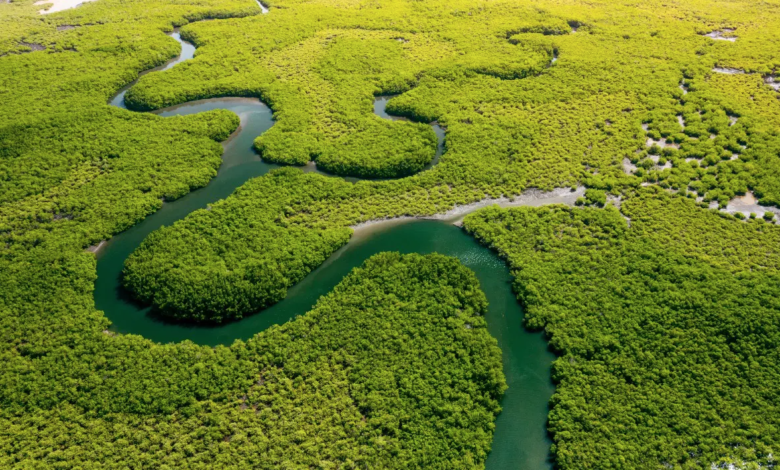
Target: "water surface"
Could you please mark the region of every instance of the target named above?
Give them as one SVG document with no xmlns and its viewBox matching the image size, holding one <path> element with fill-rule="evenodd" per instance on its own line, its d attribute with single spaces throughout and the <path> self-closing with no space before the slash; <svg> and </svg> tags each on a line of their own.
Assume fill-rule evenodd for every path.
<svg viewBox="0 0 780 470">
<path fill-rule="evenodd" d="M 446 221 L 421 220 L 383 224 L 356 232 L 351 241 L 289 291 L 285 300 L 257 314 L 236 322 L 214 327 L 194 326 L 163 322 L 149 315 L 149 310 L 128 302 L 121 290 L 119 278 L 124 260 L 144 237 L 137 226 L 118 236 L 98 254 L 98 277 L 95 287 L 95 306 L 104 311 L 113 324 L 112 329 L 124 333 L 134 333 L 162 343 L 189 340 L 206 345 L 229 344 L 238 339 L 244 340 L 274 325 L 283 323 L 309 311 L 320 296 L 327 294 L 353 269 L 375 254 L 384 251 L 425 254 L 434 252 L 456 257 L 476 274 L 490 304 L 486 317 L 489 332 L 496 338 L 502 351 L 503 367 L 509 387 L 502 401 L 503 410 L 497 419 L 493 447 L 487 463 L 487 470 L 511 469 L 532 470 L 551 468 L 548 459 L 550 442 L 546 432 L 548 401 L 554 390 L 550 377 L 550 366 L 553 359 L 541 334 L 529 332 L 522 327 L 523 313 L 511 289 L 511 276 L 504 262 L 462 230 Z M 147 219 L 153 219 L 159 212 Z"/>
<path fill-rule="evenodd" d="M 216 176 L 208 185 L 174 201 L 165 203 L 162 208 L 136 225 L 108 241 L 97 253 L 97 279 L 95 285 L 95 306 L 106 313 L 114 332 L 139 335 L 161 343 L 189 340 L 202 345 L 230 344 L 239 339 L 244 340 L 276 324 L 281 324 L 309 311 L 320 296 L 325 295 L 352 270 L 374 254 L 384 251 L 427 254 L 435 252 L 455 257 L 475 272 L 489 301 L 487 316 L 488 330 L 497 340 L 503 355 L 503 368 L 509 387 L 502 401 L 503 410 L 497 419 L 493 446 L 486 465 L 488 470 L 510 469 L 523 470 L 550 469 L 549 448 L 551 443 L 546 432 L 548 401 L 554 390 L 550 377 L 550 366 L 553 359 L 541 334 L 526 331 L 522 325 L 523 313 L 511 289 L 511 276 L 504 262 L 449 221 L 422 220 L 381 223 L 357 230 L 351 241 L 289 291 L 286 299 L 263 311 L 238 321 L 218 326 L 197 326 L 167 322 L 150 315 L 150 310 L 131 301 L 121 285 L 121 272 L 126 259 L 150 233 L 164 225 L 168 226 L 192 212 L 227 196 L 251 178 L 262 175 L 279 166 L 263 162 L 252 147 L 253 139 L 273 126 L 272 111 L 257 99 L 239 98 L 221 98 L 192 102 L 154 112 L 162 117 L 192 114 L 215 109 L 227 109 L 241 117 L 241 127 L 224 144 L 223 163 Z M 381 118 L 396 119 L 385 112 L 388 97 L 378 97 L 373 109 Z M 439 140 L 435 163 L 444 150 L 444 129 L 432 123 Z M 124 108 L 123 97 L 131 83 L 110 100 L 112 105 Z M 183 51 L 182 56 L 156 69 L 165 70 L 193 55 Z M 310 164 L 306 169 L 316 172 L 316 166 Z M 171 35 L 176 39 L 185 45 L 177 35 Z"/>
<path fill-rule="evenodd" d="M 136 79 L 121 89 L 109 102 L 109 104 L 123 109 L 127 109 L 124 100 L 125 95 L 130 88 L 137 83 L 138 79 L 142 76 L 152 72 L 168 70 L 177 64 L 193 58 L 196 49 L 194 45 L 186 41 L 182 40 L 179 32 L 179 28 L 175 28 L 173 32 L 167 34 L 181 45 L 181 52 L 176 58 L 172 59 L 160 66 L 141 72 Z"/>
</svg>

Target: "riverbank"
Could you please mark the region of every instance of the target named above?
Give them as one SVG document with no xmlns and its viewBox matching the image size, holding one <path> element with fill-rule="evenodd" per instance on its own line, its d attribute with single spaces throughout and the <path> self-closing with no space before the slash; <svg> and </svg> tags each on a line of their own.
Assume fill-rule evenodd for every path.
<svg viewBox="0 0 780 470">
<path fill-rule="evenodd" d="M 525 206 L 535 207 L 552 204 L 559 204 L 574 205 L 577 199 L 584 195 L 585 189 L 582 185 L 574 189 L 568 188 L 558 188 L 546 192 L 534 188 L 523 191 L 520 195 L 511 197 L 489 198 L 465 205 L 456 206 L 448 211 L 428 216 L 404 216 L 391 218 L 371 220 L 350 226 L 356 233 L 365 231 L 379 225 L 385 226 L 414 220 L 438 220 L 450 222 L 454 225 L 460 226 L 465 216 L 482 208 L 496 205 L 502 208 Z"/>
</svg>

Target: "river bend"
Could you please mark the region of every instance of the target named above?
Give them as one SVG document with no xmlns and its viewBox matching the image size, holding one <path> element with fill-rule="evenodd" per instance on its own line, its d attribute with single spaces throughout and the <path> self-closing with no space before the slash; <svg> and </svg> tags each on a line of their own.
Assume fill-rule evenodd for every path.
<svg viewBox="0 0 780 470">
<path fill-rule="evenodd" d="M 274 325 L 283 323 L 310 310 L 319 297 L 331 291 L 342 278 L 372 255 L 384 251 L 427 254 L 435 252 L 455 257 L 475 272 L 489 301 L 486 317 L 490 333 L 496 338 L 503 353 L 503 367 L 509 387 L 502 401 L 503 410 L 497 419 L 492 450 L 486 464 L 487 470 L 522 469 L 535 470 L 552 468 L 549 458 L 550 441 L 546 431 L 548 401 L 554 390 L 550 377 L 551 362 L 554 358 L 541 334 L 529 332 L 522 327 L 523 314 L 511 287 L 512 278 L 505 263 L 448 220 L 404 220 L 373 224 L 357 230 L 350 241 L 288 292 L 284 300 L 269 308 L 239 321 L 217 326 L 188 325 L 166 322 L 150 315 L 149 308 L 138 306 L 121 287 L 121 274 L 124 262 L 150 233 L 164 225 L 169 226 L 194 211 L 226 197 L 248 180 L 279 166 L 263 162 L 253 148 L 253 139 L 273 126 L 272 111 L 257 99 L 239 98 L 218 98 L 187 103 L 154 112 L 163 117 L 198 113 L 215 109 L 227 109 L 241 117 L 241 127 L 224 143 L 223 162 L 216 177 L 206 186 L 171 202 L 136 225 L 112 238 L 97 251 L 97 280 L 95 286 L 95 304 L 112 323 L 111 329 L 119 333 L 136 334 L 161 343 L 189 340 L 204 345 L 231 344 L 234 340 L 246 339 Z M 144 73 L 166 70 L 194 56 L 195 47 L 182 40 L 176 29 L 170 36 L 182 44 L 182 54 L 174 60 Z M 374 103 L 375 114 L 386 119 L 401 119 L 385 113 L 388 96 L 379 96 Z M 431 123 L 439 141 L 435 158 L 429 167 L 437 163 L 444 149 L 444 130 L 435 123 Z M 554 195 L 534 203 L 572 203 L 576 194 L 562 196 Z M 125 109 L 124 95 L 134 82 L 119 91 L 109 104 Z M 316 171 L 316 166 L 308 165 L 303 171 Z"/>
</svg>

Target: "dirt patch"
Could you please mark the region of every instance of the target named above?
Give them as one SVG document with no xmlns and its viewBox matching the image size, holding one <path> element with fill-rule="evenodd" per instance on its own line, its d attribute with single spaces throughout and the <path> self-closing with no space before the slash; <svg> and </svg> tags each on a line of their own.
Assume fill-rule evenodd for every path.
<svg viewBox="0 0 780 470">
<path fill-rule="evenodd" d="M 733 75 L 738 74 L 745 74 L 744 70 L 734 68 L 722 67 L 715 67 L 714 66 L 713 71 L 717 73 Z"/>
<path fill-rule="evenodd" d="M 624 158 L 622 163 L 623 165 L 624 172 L 627 174 L 633 174 L 638 168 L 637 166 L 632 163 L 630 159 L 626 158 Z"/>
<path fill-rule="evenodd" d="M 779 80 L 774 76 L 771 75 L 764 78 L 764 82 L 776 91 L 780 91 L 780 80 Z"/>
<path fill-rule="evenodd" d="M 560 204 L 573 205 L 578 198 L 584 195 L 585 188 L 580 186 L 574 189 L 568 188 L 560 188 L 547 192 L 536 189 L 529 189 L 517 196 L 496 198 L 486 198 L 473 203 L 455 207 L 445 212 L 429 216 L 405 216 L 367 221 L 351 226 L 354 231 L 361 231 L 382 224 L 393 224 L 413 220 L 441 220 L 450 222 L 459 226 L 465 216 L 482 208 L 497 205 L 503 208 L 525 206 L 539 206 L 551 204 Z"/>
<path fill-rule="evenodd" d="M 756 217 L 761 218 L 763 217 L 765 213 L 770 212 L 775 214 L 774 221 L 779 220 L 780 213 L 780 209 L 774 207 L 764 206 L 760 205 L 758 200 L 752 192 L 748 192 L 744 195 L 738 196 L 731 200 L 723 211 L 732 214 L 739 212 L 748 217 L 752 213 L 756 214 Z M 715 207 L 717 207 L 717 203 L 715 203 Z"/>
<path fill-rule="evenodd" d="M 46 50 L 46 48 L 44 45 L 36 43 L 20 42 L 19 45 L 27 47 L 31 49 L 30 53 L 31 52 L 42 51 Z"/>
<path fill-rule="evenodd" d="M 735 36 L 733 36 L 734 29 L 724 28 L 725 29 L 713 31 L 703 35 L 706 37 L 716 40 L 722 40 L 731 42 L 735 42 L 738 38 Z"/>
</svg>

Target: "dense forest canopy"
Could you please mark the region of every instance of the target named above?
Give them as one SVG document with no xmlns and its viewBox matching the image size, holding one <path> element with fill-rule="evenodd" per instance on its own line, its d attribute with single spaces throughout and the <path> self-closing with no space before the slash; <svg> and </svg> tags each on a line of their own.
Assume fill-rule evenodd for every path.
<svg viewBox="0 0 780 470">
<path fill-rule="evenodd" d="M 351 277 L 311 315 L 230 348 L 156 344 L 134 335 L 113 334 L 103 313 L 94 308 L 95 256 L 84 249 L 127 229 L 175 198 L 207 184 L 217 174 L 223 142 L 239 125 L 239 117 L 225 110 L 171 118 L 108 107 L 107 101 L 141 72 L 177 56 L 178 45 L 164 34 L 181 25 L 182 37 L 198 46 L 194 60 L 142 77 L 126 96 L 130 109 L 147 111 L 204 97 L 258 96 L 272 108 L 276 122 L 254 145 L 264 160 L 299 166 L 313 161 L 331 173 L 389 180 L 350 182 L 288 168 L 253 180 L 225 201 L 152 235 L 128 262 L 126 283 L 139 297 L 178 319 L 217 321 L 241 317 L 282 298 L 288 288 L 347 241 L 354 224 L 387 217 L 431 215 L 490 197 L 512 197 L 529 188 L 589 187 L 580 209 L 486 210 L 468 220 L 467 228 L 507 256 L 531 327 L 544 328 L 560 357 L 553 372 L 558 385 L 549 420 L 559 468 L 709 468 L 709 464 L 773 465 L 778 451 L 777 228 L 767 214 L 742 221 L 714 209 L 751 192 L 765 206 L 780 206 L 780 103 L 773 76 L 780 66 L 778 2 L 732 1 L 432 0 L 272 0 L 266 16 L 252 0 L 96 0 L 67 11 L 41 16 L 32 0 L 0 2 L 0 362 L 3 466 L 109 465 L 146 466 L 262 466 L 481 468 L 488 450 L 502 385 L 497 350 L 474 316 L 471 330 L 456 327 L 463 316 L 483 309 L 471 275 L 449 259 L 381 256 Z M 312 318 L 358 322 L 357 310 L 398 319 L 357 329 L 366 347 L 349 356 L 320 345 L 309 334 Z M 369 348 L 375 335 L 408 334 L 410 328 L 431 330 L 431 341 L 402 340 L 440 360 L 424 362 L 401 347 L 383 355 Z M 413 122 L 382 120 L 370 112 L 374 95 L 395 94 L 387 110 Z M 433 169 L 421 171 L 436 152 L 432 121 L 446 129 L 446 151 Z M 420 383 L 397 383 L 395 374 L 409 374 L 408 363 L 421 368 Z M 418 387 L 419 402 L 404 401 L 393 386 Z M 322 334 L 346 349 L 355 347 L 332 327 Z M 388 303 L 363 309 L 358 306 L 374 290 Z M 415 285 L 417 272 L 433 275 L 431 285 Z M 459 405 L 447 409 L 439 392 Z M 620 195 L 620 210 L 608 206 Z"/>
<path fill-rule="evenodd" d="M 100 333 L 81 337 L 65 357 L 45 354 L 38 357 L 37 373 L 25 374 L 25 382 L 3 383 L 3 411 L 2 466 L 84 467 L 225 468 L 473 468 L 484 463 L 505 385 L 500 351 L 487 331 L 483 316 L 487 303 L 475 275 L 456 260 L 439 255 L 409 255 L 378 253 L 346 278 L 308 314 L 228 347 L 207 348 L 188 343 L 162 346 L 132 336 L 123 340 Z M 68 378 L 61 367 L 81 369 Z M 19 345 L 26 358 L 35 354 Z M 52 408 L 54 399 L 64 404 Z"/>
<path fill-rule="evenodd" d="M 616 208 L 599 209 L 545 208 L 485 209 L 464 219 L 466 229 L 495 249 L 510 263 L 518 296 L 525 309 L 527 326 L 544 330 L 559 357 L 553 365 L 553 377 L 557 384 L 549 420 L 556 462 L 563 468 L 659 468 L 659 462 L 671 468 L 700 469 L 734 462 L 742 468 L 772 468 L 780 439 L 780 347 L 780 230 L 759 219 L 747 224 L 699 209 L 691 200 L 648 190 L 624 202 L 623 212 L 632 219 L 630 228 Z"/>
<path fill-rule="evenodd" d="M 123 282 L 141 301 L 153 304 L 159 314 L 174 318 L 217 323 L 242 317 L 283 299 L 287 290 L 349 240 L 352 231 L 346 227 L 317 227 L 283 223 L 288 213 L 303 210 L 314 201 L 341 197 L 351 185 L 341 180 L 285 168 L 277 170 L 268 178 L 257 178 L 244 185 L 229 198 L 191 215 L 170 227 L 153 232 L 125 263 Z"/>
</svg>

